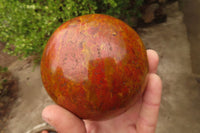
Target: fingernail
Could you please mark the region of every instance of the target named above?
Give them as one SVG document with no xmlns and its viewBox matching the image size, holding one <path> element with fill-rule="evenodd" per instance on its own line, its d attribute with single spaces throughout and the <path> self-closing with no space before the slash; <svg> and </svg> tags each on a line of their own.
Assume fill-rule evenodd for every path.
<svg viewBox="0 0 200 133">
<path fill-rule="evenodd" d="M 45 130 L 40 133 L 50 133 L 46 130 Z"/>
</svg>

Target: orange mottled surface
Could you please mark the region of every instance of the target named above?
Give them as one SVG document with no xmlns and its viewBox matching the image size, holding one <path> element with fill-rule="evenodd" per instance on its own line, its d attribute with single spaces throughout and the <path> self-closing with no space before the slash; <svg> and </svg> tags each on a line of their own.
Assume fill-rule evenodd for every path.
<svg viewBox="0 0 200 133">
<path fill-rule="evenodd" d="M 140 38 L 134 30 L 126 24 L 120 20 L 106 15 L 94 14 L 74 18 L 61 25 L 53 34 L 49 40 L 43 53 L 41 64 L 41 74 L 43 83 L 48 93 L 55 102 L 72 112 L 80 118 L 89 119 L 96 119 L 94 120 L 110 118 L 123 112 L 131 106 L 143 92 L 144 88 L 145 77 L 148 72 L 148 65 L 146 51 Z"/>
</svg>

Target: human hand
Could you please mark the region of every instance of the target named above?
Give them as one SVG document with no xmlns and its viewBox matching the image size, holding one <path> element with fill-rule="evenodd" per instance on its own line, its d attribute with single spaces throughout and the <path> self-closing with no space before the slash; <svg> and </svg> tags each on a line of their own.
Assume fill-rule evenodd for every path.
<svg viewBox="0 0 200 133">
<path fill-rule="evenodd" d="M 57 105 L 52 105 L 48 106 L 43 110 L 42 115 L 43 119 L 48 123 L 54 127 L 58 133 L 154 133 L 156 128 L 160 105 L 162 88 L 162 82 L 158 75 L 154 74 L 156 73 L 159 60 L 158 56 L 156 52 L 152 50 L 147 50 L 147 54 L 149 63 L 149 73 L 147 77 L 147 85 L 143 97 L 140 98 L 136 104 L 124 113 L 118 116 L 108 120 L 100 121 L 96 121 L 82 120 L 77 117 L 72 113 L 61 107 Z"/>
</svg>

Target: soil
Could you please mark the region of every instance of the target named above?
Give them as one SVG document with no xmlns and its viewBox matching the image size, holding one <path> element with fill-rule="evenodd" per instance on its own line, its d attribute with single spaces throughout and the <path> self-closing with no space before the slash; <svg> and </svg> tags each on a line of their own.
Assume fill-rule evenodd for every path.
<svg viewBox="0 0 200 133">
<path fill-rule="evenodd" d="M 8 55 L 3 52 L 4 46 L 4 44 L 2 43 L 0 43 L 0 64 L 1 68 L 0 73 L 0 131 L 1 133 L 5 132 L 3 131 L 6 126 L 8 119 L 10 119 L 12 117 L 9 112 L 10 112 L 11 109 L 13 104 L 14 104 L 16 99 L 17 99 L 18 86 L 16 78 L 14 78 L 12 74 L 7 70 L 3 70 L 1 69 L 6 68 L 13 62 L 17 59 L 16 57 Z"/>
</svg>

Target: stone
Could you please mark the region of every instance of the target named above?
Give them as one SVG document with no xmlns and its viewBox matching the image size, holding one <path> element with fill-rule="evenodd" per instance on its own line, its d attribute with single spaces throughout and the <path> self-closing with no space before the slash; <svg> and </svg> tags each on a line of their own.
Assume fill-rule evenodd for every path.
<svg viewBox="0 0 200 133">
<path fill-rule="evenodd" d="M 155 11 L 159 8 L 159 4 L 155 3 L 150 5 L 146 8 L 146 9 L 143 15 L 143 19 L 145 23 L 151 23 L 155 18 Z"/>
<path fill-rule="evenodd" d="M 159 3 L 166 3 L 166 0 L 158 0 Z"/>
<path fill-rule="evenodd" d="M 0 103 L 0 107 L 1 109 L 4 105 L 1 101 Z"/>
<path fill-rule="evenodd" d="M 146 3 L 153 3 L 157 1 L 158 0 L 145 0 Z"/>
</svg>

